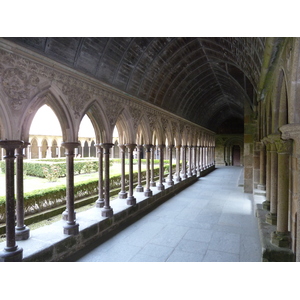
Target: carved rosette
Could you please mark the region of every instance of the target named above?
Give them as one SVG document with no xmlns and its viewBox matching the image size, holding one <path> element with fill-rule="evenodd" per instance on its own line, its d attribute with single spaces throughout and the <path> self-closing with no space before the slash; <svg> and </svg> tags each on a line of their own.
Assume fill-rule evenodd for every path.
<svg viewBox="0 0 300 300">
<path fill-rule="evenodd" d="M 30 94 L 33 89 L 39 84 L 39 78 L 35 75 L 31 74 L 27 75 L 25 72 L 17 68 L 11 68 L 5 69 L 0 66 L 1 82 L 3 90 L 8 97 L 10 102 L 10 106 L 15 110 L 21 109 L 23 101 L 30 99 Z"/>
<path fill-rule="evenodd" d="M 68 85 L 63 85 L 62 90 L 62 91 L 68 98 L 68 100 L 72 107 L 74 112 L 75 118 L 78 118 L 85 105 L 91 98 L 91 96 L 84 90 L 79 88 L 79 87 Z"/>
</svg>

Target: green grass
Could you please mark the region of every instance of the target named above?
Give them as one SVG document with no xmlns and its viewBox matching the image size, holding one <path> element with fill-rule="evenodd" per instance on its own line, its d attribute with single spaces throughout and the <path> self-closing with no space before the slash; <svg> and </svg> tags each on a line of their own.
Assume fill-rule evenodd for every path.
<svg viewBox="0 0 300 300">
<path fill-rule="evenodd" d="M 66 178 L 60 178 L 55 182 L 49 182 L 47 179 L 30 176 L 26 176 L 24 180 L 24 193 L 29 192 L 36 190 L 55 186 L 63 184 L 67 183 L 66 182 Z M 80 182 L 85 180 L 98 178 L 98 172 L 93 172 L 95 173 L 85 174 L 75 175 L 74 178 L 74 183 Z M 5 174 L 1 173 L 0 174 L 0 196 L 5 196 Z M 119 164 L 115 163 L 114 165 L 110 167 L 110 175 L 114 175 L 121 174 L 121 164 Z M 129 166 L 125 164 L 125 172 L 129 172 Z M 133 168 L 134 171 L 137 171 L 137 165 L 134 165 Z M 146 170 L 146 165 L 145 167 L 142 163 L 142 170 Z"/>
</svg>

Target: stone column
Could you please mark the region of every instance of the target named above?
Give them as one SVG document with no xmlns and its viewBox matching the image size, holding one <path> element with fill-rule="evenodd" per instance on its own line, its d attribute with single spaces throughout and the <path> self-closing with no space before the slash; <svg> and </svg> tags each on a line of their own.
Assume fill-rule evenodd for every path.
<svg viewBox="0 0 300 300">
<path fill-rule="evenodd" d="M 200 155 L 199 150 L 200 152 L 200 147 L 198 146 L 196 146 L 196 174 L 199 178 L 200 174 Z"/>
<path fill-rule="evenodd" d="M 278 177 L 277 204 L 277 225 L 276 232 L 273 232 L 271 239 L 272 243 L 279 247 L 283 247 L 290 248 L 290 234 L 288 228 L 288 222 L 289 200 L 289 159 L 291 152 L 291 141 L 286 141 L 278 140 L 275 142 L 278 153 Z"/>
<path fill-rule="evenodd" d="M 108 218 L 113 216 L 113 210 L 110 206 L 110 160 L 109 162 L 110 148 L 114 145 L 111 143 L 102 143 L 101 145 L 104 150 L 103 154 L 104 156 L 104 202 L 104 206 L 102 207 L 101 214 L 102 217 L 108 217 Z"/>
<path fill-rule="evenodd" d="M 104 202 L 103 187 L 103 150 L 101 146 L 101 144 L 95 144 L 96 147 L 98 155 L 98 179 L 99 177 L 98 184 L 98 198 L 95 203 L 96 207 L 101 208 L 104 206 Z"/>
<path fill-rule="evenodd" d="M 136 188 L 136 192 L 143 192 L 144 190 L 144 189 L 141 183 L 141 154 L 143 147 L 142 145 L 137 145 L 137 151 L 138 167 L 138 184 Z"/>
<path fill-rule="evenodd" d="M 278 156 L 276 147 L 275 143 L 274 143 L 276 139 L 279 139 L 279 135 L 269 135 L 268 138 L 271 144 L 270 145 L 270 163 L 271 167 L 270 172 L 270 211 L 266 216 L 266 220 L 269 224 L 276 225 L 277 221 L 277 190 L 278 168 Z"/>
<path fill-rule="evenodd" d="M 159 170 L 159 182 L 157 186 L 157 189 L 160 190 L 164 190 L 165 188 L 162 182 L 163 182 L 164 170 L 164 151 L 165 145 L 158 145 L 159 151 L 160 149 L 160 153 Z"/>
<path fill-rule="evenodd" d="M 154 144 L 151 148 L 151 178 L 150 185 L 151 187 L 155 187 L 156 186 L 154 171 L 154 154 L 156 146 Z"/>
<path fill-rule="evenodd" d="M 0 261 L 4 262 L 17 261 L 19 262 L 22 261 L 23 253 L 23 249 L 18 247 L 16 243 L 15 228 L 15 202 L 14 191 L 15 187 L 14 180 L 14 161 L 15 157 L 14 153 L 16 149 L 22 146 L 23 142 L 19 140 L 0 140 L 0 146 L 6 150 L 6 155 L 4 155 L 6 175 L 5 173 L 6 183 L 6 246 L 3 251 L 0 252 Z"/>
<path fill-rule="evenodd" d="M 136 199 L 133 195 L 133 152 L 135 148 L 138 145 L 134 144 L 126 144 L 126 146 L 128 149 L 129 167 L 129 188 L 127 200 L 127 204 L 130 205 L 135 205 L 136 203 Z"/>
<path fill-rule="evenodd" d="M 29 143 L 25 141 L 23 145 L 16 149 L 17 153 L 16 158 L 16 183 L 17 181 L 16 188 L 16 217 L 17 225 L 16 223 L 15 233 L 16 239 L 17 241 L 22 240 L 26 240 L 29 238 L 30 232 L 29 228 L 24 224 L 24 192 L 23 163 L 23 157 L 24 159 L 23 151 L 29 144 Z"/>
<path fill-rule="evenodd" d="M 266 199 L 262 204 L 264 209 L 269 210 L 270 210 L 270 199 L 271 181 L 271 151 L 270 153 L 271 148 L 271 144 L 270 144 L 268 139 L 264 137 L 263 142 L 264 143 L 266 150 Z"/>
<path fill-rule="evenodd" d="M 193 146 L 192 150 L 192 154 L 193 168 L 192 175 L 197 175 L 197 165 L 196 152 L 197 146 Z"/>
<path fill-rule="evenodd" d="M 188 146 L 189 151 L 188 162 L 189 167 L 188 169 L 187 176 L 190 177 L 192 176 L 192 150 L 191 150 L 193 146 Z"/>
<path fill-rule="evenodd" d="M 168 145 L 169 159 L 169 174 L 167 183 L 169 186 L 173 186 L 174 184 L 173 178 L 172 161 L 172 150 L 174 146 L 175 145 Z"/>
<path fill-rule="evenodd" d="M 146 144 L 148 145 L 144 145 L 144 146 L 146 150 L 146 187 L 144 193 L 145 196 L 148 197 L 152 196 L 152 190 L 150 188 L 150 161 L 151 151 L 152 145 L 150 144 Z"/>
<path fill-rule="evenodd" d="M 266 189 L 266 147 L 264 143 L 262 141 L 260 144 L 260 176 L 259 183 L 257 187 L 260 191 L 261 190 L 265 191 Z"/>
<path fill-rule="evenodd" d="M 79 146 L 79 142 L 63 142 L 62 145 L 66 150 L 65 154 L 66 156 L 66 210 L 64 214 L 64 219 L 68 220 L 67 221 L 67 225 L 63 226 L 64 230 L 64 234 L 71 235 L 75 235 L 79 233 L 79 224 L 75 220 L 74 190 L 74 149 Z"/>
<path fill-rule="evenodd" d="M 185 145 L 186 146 L 182 146 L 181 150 L 182 148 L 182 179 L 186 179 L 187 178 L 186 165 L 186 152 L 187 146 Z"/>
<path fill-rule="evenodd" d="M 176 148 L 176 176 L 175 180 L 179 182 L 181 181 L 180 172 L 180 157 L 181 145 L 177 145 Z"/>
<path fill-rule="evenodd" d="M 125 189 L 125 152 L 126 146 L 124 145 L 119 145 L 120 150 L 121 154 L 121 191 L 119 193 L 119 199 L 126 199 L 127 197 L 127 193 Z"/>
</svg>

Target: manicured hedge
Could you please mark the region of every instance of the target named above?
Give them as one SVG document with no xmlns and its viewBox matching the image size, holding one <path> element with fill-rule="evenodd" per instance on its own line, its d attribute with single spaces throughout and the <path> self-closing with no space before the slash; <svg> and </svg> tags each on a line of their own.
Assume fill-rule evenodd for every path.
<svg viewBox="0 0 300 300">
<path fill-rule="evenodd" d="M 53 187 L 41 190 L 37 190 L 30 192 L 24 194 L 24 210 L 25 216 L 43 211 L 52 208 L 62 205 L 66 203 L 66 185 L 61 185 L 59 186 Z M 75 201 L 90 196 L 97 195 L 98 191 L 98 179 L 86 180 L 88 181 L 80 182 L 75 184 L 74 189 Z M 121 175 L 116 175 L 110 177 L 110 186 L 111 190 L 121 187 Z M 5 221 L 5 196 L 0 196 L 0 223 Z M 141 179 L 144 180 L 146 179 L 146 171 L 141 171 Z M 129 181 L 129 174 L 125 174 L 125 185 L 128 185 Z M 136 171 L 133 177 L 133 181 L 136 183 L 138 180 L 138 175 Z M 154 177 L 158 176 L 159 172 L 159 168 L 154 168 Z M 165 166 L 165 173 L 168 169 L 168 166 Z"/>
</svg>

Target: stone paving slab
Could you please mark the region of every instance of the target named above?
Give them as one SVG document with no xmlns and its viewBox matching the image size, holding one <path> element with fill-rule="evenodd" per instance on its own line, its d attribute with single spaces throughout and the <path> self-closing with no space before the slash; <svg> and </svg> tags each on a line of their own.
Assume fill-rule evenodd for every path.
<svg viewBox="0 0 300 300">
<path fill-rule="evenodd" d="M 161 205 L 144 217 L 128 227 L 108 241 L 97 247 L 77 260 L 78 262 L 107 261 L 150 262 L 257 262 L 261 261 L 262 248 L 260 242 L 257 221 L 255 214 L 255 205 L 251 194 L 245 194 L 240 183 L 243 169 L 239 167 L 220 167 L 179 193 Z"/>
</svg>

